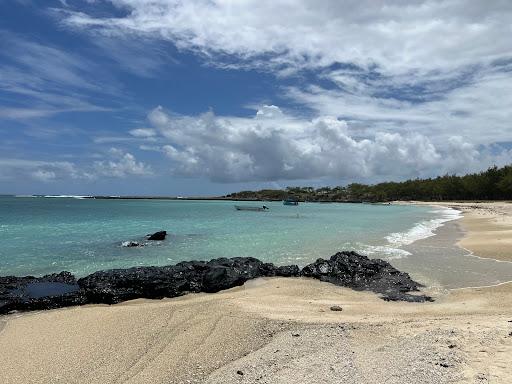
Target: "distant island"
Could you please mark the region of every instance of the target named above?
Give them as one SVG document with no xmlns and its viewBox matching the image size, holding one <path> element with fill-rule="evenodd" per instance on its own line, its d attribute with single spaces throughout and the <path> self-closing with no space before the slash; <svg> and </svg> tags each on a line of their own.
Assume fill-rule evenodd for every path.
<svg viewBox="0 0 512 384">
<path fill-rule="evenodd" d="M 409 201 L 413 200 L 422 201 L 483 201 L 512 200 L 512 164 L 500 168 L 495 165 L 485 171 L 461 176 L 453 175 L 447 175 L 424 179 L 411 179 L 401 182 L 386 182 L 370 185 L 358 183 L 352 183 L 345 186 L 325 187 L 315 188 L 310 186 L 298 187 L 287 187 L 283 189 L 264 189 L 256 191 L 242 191 L 220 196 L 166 196 L 114 195 L 17 195 L 17 197 L 63 197 L 83 199 L 142 199 L 165 200 L 222 200 L 245 201 L 279 201 L 290 199 L 302 202 L 376 203 L 382 203 L 394 201 Z M 11 195 L 0 195 L 6 197 Z"/>
<path fill-rule="evenodd" d="M 283 200 L 287 198 L 294 197 L 300 201 L 323 202 L 385 202 L 401 200 L 441 201 L 452 200 L 512 200 L 512 166 L 508 165 L 501 168 L 494 166 L 483 172 L 464 175 L 465 176 L 448 175 L 425 179 L 413 179 L 401 182 L 385 182 L 373 185 L 354 183 L 344 186 L 314 188 L 310 187 L 288 187 L 283 190 L 266 189 L 258 191 L 242 191 L 221 197 L 236 200 Z"/>
</svg>

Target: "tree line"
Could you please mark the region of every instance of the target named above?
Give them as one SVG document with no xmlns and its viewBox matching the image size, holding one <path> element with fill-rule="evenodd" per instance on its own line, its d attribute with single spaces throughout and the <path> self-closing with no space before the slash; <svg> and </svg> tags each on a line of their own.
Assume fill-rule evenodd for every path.
<svg viewBox="0 0 512 384">
<path fill-rule="evenodd" d="M 412 179 L 401 182 L 386 182 L 370 185 L 355 183 L 344 186 L 313 188 L 315 187 L 288 187 L 283 190 L 266 189 L 257 191 L 243 191 L 224 196 L 233 199 L 262 200 L 283 200 L 289 198 L 295 198 L 301 201 L 360 202 L 382 202 L 398 200 L 418 200 L 431 201 L 454 200 L 512 200 L 512 164 L 499 168 L 495 166 L 490 168 L 485 171 L 461 176 L 453 175 L 447 175 L 425 179 Z"/>
</svg>

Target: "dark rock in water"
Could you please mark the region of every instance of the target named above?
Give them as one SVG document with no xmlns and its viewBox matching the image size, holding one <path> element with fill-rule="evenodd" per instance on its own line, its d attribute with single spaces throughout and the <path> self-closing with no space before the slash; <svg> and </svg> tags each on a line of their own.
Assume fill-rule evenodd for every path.
<svg viewBox="0 0 512 384">
<path fill-rule="evenodd" d="M 152 234 L 148 235 L 148 240 L 154 240 L 158 241 L 165 240 L 167 233 L 166 231 L 159 231 Z"/>
<path fill-rule="evenodd" d="M 103 303 L 112 304 L 132 299 L 141 298 L 156 299 L 179 296 L 192 292 L 214 292 L 242 285 L 248 280 L 260 277 L 285 276 L 306 276 L 359 290 L 370 290 L 382 294 L 383 300 L 426 301 L 432 299 L 426 296 L 409 294 L 410 291 L 417 291 L 420 285 L 412 280 L 408 274 L 400 272 L 383 260 L 372 260 L 353 252 L 341 252 L 326 260 L 320 259 L 301 270 L 295 265 L 278 267 L 251 257 L 221 258 L 208 261 L 188 261 L 169 266 L 157 267 L 139 267 L 99 271 L 78 280 L 67 271 L 38 278 L 32 276 L 22 277 L 0 277 L 0 315 L 16 310 L 30 310 L 49 309 L 91 303 Z"/>
<path fill-rule="evenodd" d="M 301 273 L 304 276 L 311 277 L 337 285 L 351 288 L 357 290 L 369 290 L 381 294 L 383 299 L 389 301 L 402 301 L 417 302 L 432 301 L 432 298 L 424 295 L 412 295 L 407 292 L 418 291 L 421 286 L 420 284 L 412 280 L 408 274 L 397 270 L 384 260 L 378 259 L 372 259 L 354 252 L 339 252 L 331 257 L 329 260 L 319 259 L 313 263 L 304 267 Z"/>
</svg>

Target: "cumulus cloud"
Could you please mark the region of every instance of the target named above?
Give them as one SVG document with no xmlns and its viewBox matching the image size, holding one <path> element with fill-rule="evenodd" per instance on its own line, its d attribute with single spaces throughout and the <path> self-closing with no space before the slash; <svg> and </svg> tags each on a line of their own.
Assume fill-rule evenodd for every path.
<svg viewBox="0 0 512 384">
<path fill-rule="evenodd" d="M 154 174 L 149 166 L 142 162 L 138 162 L 134 156 L 130 153 L 124 152 L 123 150 L 116 148 L 111 148 L 109 152 L 112 158 L 111 160 L 96 161 L 94 164 L 94 171 L 97 176 L 104 176 L 120 178 L 131 176 L 146 176 Z"/>
<path fill-rule="evenodd" d="M 51 182 L 59 180 L 69 180 L 85 182 L 95 180 L 101 177 L 122 178 L 132 176 L 151 176 L 153 173 L 150 166 L 137 160 L 132 154 L 117 148 L 111 148 L 107 154 L 107 159 L 95 161 L 93 163 L 77 164 L 73 162 L 65 161 L 50 161 L 32 160 L 12 158 L 0 158 L 0 179 L 5 181 L 25 178 L 41 182 Z"/>
<path fill-rule="evenodd" d="M 480 150 L 454 133 L 445 143 L 436 145 L 428 136 L 417 133 L 394 133 L 379 131 L 370 136 L 361 139 L 348 123 L 333 116 L 323 116 L 308 120 L 294 117 L 274 105 L 261 107 L 252 118 L 217 116 L 212 111 L 196 116 L 180 116 L 167 112 L 160 106 L 149 112 L 148 119 L 168 143 L 158 148 L 170 160 L 174 173 L 190 176 L 204 176 L 219 182 L 266 181 L 331 178 L 344 179 L 359 179 L 390 175 L 397 177 L 431 176 L 441 173 L 457 173 L 476 170 L 483 165 L 490 165 L 500 159 L 510 158 L 510 153 L 502 150 L 496 155 L 485 149 Z"/>
<path fill-rule="evenodd" d="M 59 179 L 72 179 L 76 180 L 81 179 L 91 179 L 92 175 L 82 170 L 78 169 L 74 163 L 66 161 L 46 161 L 4 158 L 0 160 L 0 179 L 8 180 L 23 177 L 39 181 L 47 182 Z"/>
</svg>

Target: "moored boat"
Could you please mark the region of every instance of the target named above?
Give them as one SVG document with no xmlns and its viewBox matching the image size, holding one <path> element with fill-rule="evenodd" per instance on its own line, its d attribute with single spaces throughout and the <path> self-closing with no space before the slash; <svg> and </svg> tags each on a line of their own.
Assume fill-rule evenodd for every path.
<svg viewBox="0 0 512 384">
<path fill-rule="evenodd" d="M 283 205 L 297 206 L 299 204 L 297 199 L 295 198 L 288 198 L 283 201 Z"/>
</svg>

